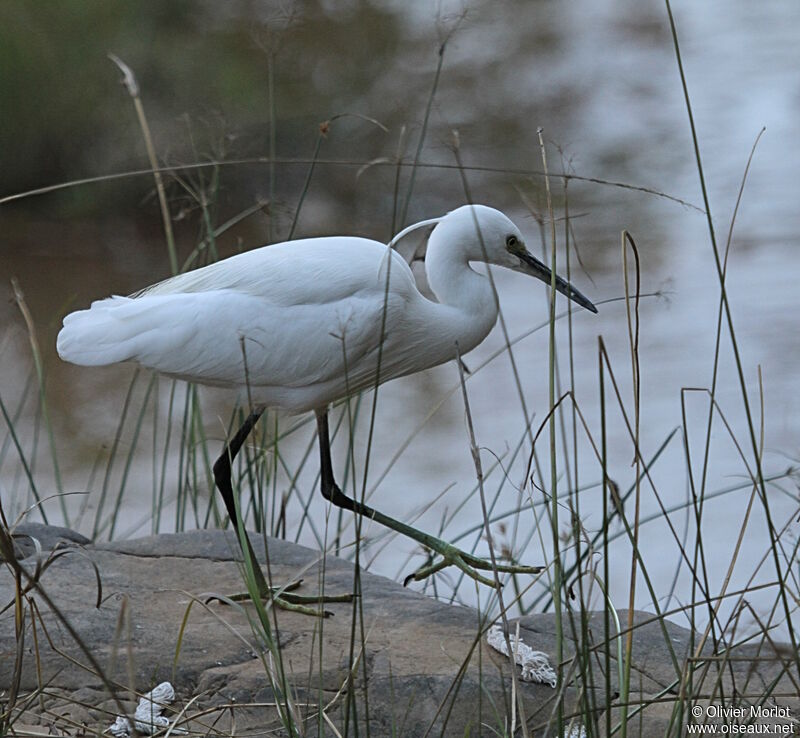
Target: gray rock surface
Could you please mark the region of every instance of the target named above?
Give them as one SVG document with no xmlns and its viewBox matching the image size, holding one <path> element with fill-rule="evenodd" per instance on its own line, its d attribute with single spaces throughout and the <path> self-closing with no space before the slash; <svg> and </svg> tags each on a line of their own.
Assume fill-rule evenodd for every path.
<svg viewBox="0 0 800 738">
<path fill-rule="evenodd" d="M 501 735 L 511 721 L 512 685 L 508 662 L 478 637 L 479 614 L 469 608 L 450 606 L 408 590 L 393 581 L 362 572 L 361 598 L 354 603 L 325 604 L 335 617 L 322 619 L 272 608 L 268 613 L 271 632 L 276 635 L 283 672 L 268 648 L 253 605 L 204 604 L 203 592 L 229 593 L 243 588 L 235 538 L 231 532 L 199 531 L 91 546 L 70 535 L 39 530 L 39 545 L 21 563 L 30 574 L 39 569 L 38 583 L 25 598 L 23 640 L 16 636 L 13 606 L 0 613 L 0 714 L 6 701 L 14 702 L 18 726 L 46 726 L 56 734 L 103 731 L 123 709 L 132 714 L 136 696 L 165 680 L 173 682 L 178 697 L 170 713 L 184 728 L 207 735 L 254 734 L 276 729 L 283 736 L 277 691 L 291 694 L 292 715 L 306 735 L 353 734 L 356 720 L 361 735 L 384 736 Z M 656 700 L 632 720 L 628 735 L 664 735 L 670 723 L 679 672 L 691 647 L 691 632 L 665 622 L 671 653 L 659 622 L 640 612 L 635 633 L 632 701 Z M 275 585 L 301 578 L 303 594 L 352 592 L 355 584 L 352 564 L 285 541 L 268 539 L 269 571 Z M 611 658 L 611 700 L 607 699 L 603 652 L 589 650 L 604 640 L 603 614 L 592 614 L 585 633 L 569 628 L 564 646 L 565 674 L 572 674 L 575 651 L 589 655 L 594 683 L 590 695 L 568 678 L 562 694 L 565 715 L 578 713 L 581 699 L 601 720 L 609 703 L 618 720 L 614 696 L 618 665 Z M 779 662 L 762 650 L 763 664 L 754 658 L 732 662 L 706 676 L 712 701 L 718 675 L 725 694 L 745 686 L 752 693 L 761 693 L 772 679 L 777 684 L 768 703 L 792 701 L 792 716 L 797 717 L 796 665 L 782 675 Z M 560 697 L 549 685 L 520 683 L 523 707 L 532 735 L 543 735 Z M 520 620 L 522 641 L 556 659 L 554 615 L 545 613 Z M 0 608 L 14 602 L 15 584 L 12 566 L 0 568 Z M 45 544 L 71 541 L 72 549 L 59 548 L 49 562 Z M 257 555 L 266 559 L 262 539 L 251 536 Z"/>
<path fill-rule="evenodd" d="M 51 551 L 61 547 L 91 544 L 91 540 L 68 528 L 38 523 L 23 523 L 15 527 L 12 537 L 16 557 L 25 558 L 34 554 L 38 551 Z"/>
</svg>

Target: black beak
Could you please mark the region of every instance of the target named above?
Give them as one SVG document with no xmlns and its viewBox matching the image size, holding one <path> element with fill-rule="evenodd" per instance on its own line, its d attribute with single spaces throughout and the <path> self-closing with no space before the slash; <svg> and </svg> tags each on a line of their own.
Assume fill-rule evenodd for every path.
<svg viewBox="0 0 800 738">
<path fill-rule="evenodd" d="M 530 275 L 536 277 L 549 285 L 552 280 L 552 272 L 548 267 L 526 251 L 518 255 L 521 263 L 519 271 Z M 556 290 L 586 309 L 594 313 L 598 312 L 594 304 L 568 282 L 556 274 L 555 279 L 555 284 Z"/>
</svg>

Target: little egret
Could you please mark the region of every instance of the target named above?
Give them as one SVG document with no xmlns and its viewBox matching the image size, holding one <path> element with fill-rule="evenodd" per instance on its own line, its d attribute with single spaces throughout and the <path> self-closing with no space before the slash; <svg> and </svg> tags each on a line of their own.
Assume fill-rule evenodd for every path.
<svg viewBox="0 0 800 738">
<path fill-rule="evenodd" d="M 231 462 L 267 406 L 295 413 L 315 411 L 321 464 L 321 493 L 332 504 L 362 515 L 417 541 L 442 558 L 409 576 L 418 580 L 453 564 L 478 581 L 493 587 L 493 582 L 476 571 L 492 569 L 489 563 L 346 496 L 335 483 L 331 460 L 328 420 L 329 404 L 386 381 L 430 368 L 464 355 L 482 342 L 497 321 L 498 307 L 493 285 L 487 277 L 471 268 L 470 261 L 506 267 L 551 283 L 551 271 L 526 250 L 521 232 L 503 213 L 483 205 L 466 205 L 443 216 L 408 226 L 389 245 L 353 236 L 309 238 L 262 247 L 162 281 L 128 297 L 115 296 L 92 303 L 89 309 L 67 314 L 57 340 L 57 351 L 64 360 L 87 367 L 130 361 L 171 377 L 204 384 L 244 389 L 254 405 L 251 413 L 214 463 L 214 477 L 230 517 L 251 560 L 262 596 L 269 592 L 237 513 L 231 481 Z M 412 231 L 431 226 L 425 259 L 426 276 L 437 301 L 428 300 L 418 290 L 410 267 L 391 246 Z M 586 309 L 598 312 L 592 303 L 561 277 L 555 276 L 556 289 Z M 534 573 L 540 568 L 502 564 L 499 571 Z"/>
</svg>

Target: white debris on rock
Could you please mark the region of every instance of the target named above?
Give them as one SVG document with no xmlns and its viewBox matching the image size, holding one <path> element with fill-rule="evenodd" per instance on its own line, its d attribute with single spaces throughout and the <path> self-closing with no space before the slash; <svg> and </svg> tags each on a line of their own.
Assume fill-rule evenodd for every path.
<svg viewBox="0 0 800 738">
<path fill-rule="evenodd" d="M 572 725 L 564 734 L 564 738 L 586 738 L 586 731 L 583 725 Z"/>
<path fill-rule="evenodd" d="M 557 675 L 550 663 L 547 654 L 540 651 L 535 651 L 515 636 L 510 636 L 510 640 L 515 663 L 520 666 L 522 670 L 521 677 L 523 681 L 548 684 L 554 689 L 557 684 Z M 502 628 L 498 625 L 493 625 L 487 633 L 487 644 L 504 655 L 508 655 L 507 644 Z"/>
<path fill-rule="evenodd" d="M 113 724 L 107 728 L 107 732 L 109 732 L 116 738 L 123 738 L 130 735 L 131 729 L 130 722 L 124 716 L 117 716 Z"/>
<path fill-rule="evenodd" d="M 134 716 L 134 724 L 137 732 L 146 735 L 153 735 L 161 729 L 170 726 L 169 720 L 161 714 L 165 706 L 173 702 L 175 698 L 174 687 L 168 682 L 163 682 L 140 698 Z M 131 735 L 131 724 L 125 716 L 118 716 L 114 724 L 109 727 L 107 731 L 117 738 L 124 738 Z M 184 733 L 187 731 L 177 730 L 172 732 Z"/>
</svg>

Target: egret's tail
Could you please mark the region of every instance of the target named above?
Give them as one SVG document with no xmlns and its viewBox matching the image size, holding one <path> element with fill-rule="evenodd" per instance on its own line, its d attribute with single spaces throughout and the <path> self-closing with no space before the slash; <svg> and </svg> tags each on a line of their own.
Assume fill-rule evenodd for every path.
<svg viewBox="0 0 800 738">
<path fill-rule="evenodd" d="M 141 337 L 141 327 L 137 321 L 130 319 L 135 300 L 125 297 L 116 296 L 92 303 L 89 309 L 74 312 L 64 317 L 63 326 L 57 337 L 57 352 L 63 360 L 83 366 L 106 365 L 130 360 L 136 353 L 136 349 Z"/>
</svg>

